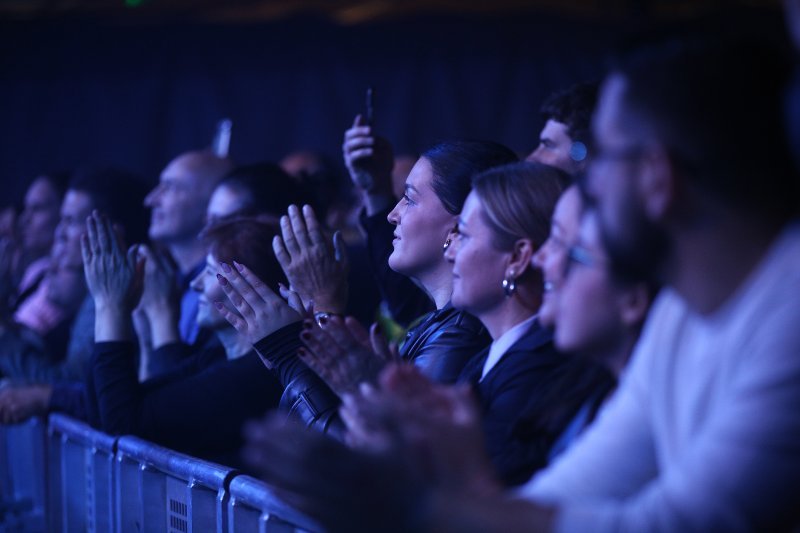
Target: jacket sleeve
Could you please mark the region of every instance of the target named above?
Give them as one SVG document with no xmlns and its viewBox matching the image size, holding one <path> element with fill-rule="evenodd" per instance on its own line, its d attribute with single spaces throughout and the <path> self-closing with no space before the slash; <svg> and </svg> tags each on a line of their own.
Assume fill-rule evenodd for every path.
<svg viewBox="0 0 800 533">
<path fill-rule="evenodd" d="M 301 421 L 306 425 L 338 438 L 344 434 L 344 426 L 338 415 L 339 398 L 320 377 L 297 357 L 297 350 L 302 346 L 299 337 L 302 326 L 301 321 L 284 327 L 271 335 L 255 343 L 254 347 L 266 366 L 273 371 L 284 390 L 279 404 L 280 408 L 290 416 Z"/>
</svg>

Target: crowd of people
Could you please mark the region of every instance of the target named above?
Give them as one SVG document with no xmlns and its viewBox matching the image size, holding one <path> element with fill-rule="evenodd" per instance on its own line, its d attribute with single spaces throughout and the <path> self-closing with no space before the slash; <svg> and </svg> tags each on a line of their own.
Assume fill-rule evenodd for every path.
<svg viewBox="0 0 800 533">
<path fill-rule="evenodd" d="M 544 103 L 541 141 L 524 160 L 496 142 L 457 139 L 437 143 L 407 164 L 394 156 L 391 142 L 359 115 L 344 133 L 342 149 L 349 182 L 334 179 L 328 163 L 304 153 L 276 163 L 239 166 L 204 149 L 179 155 L 165 166 L 156 187 L 146 194 L 140 179 L 113 168 L 42 175 L 30 183 L 20 215 L 4 226 L 0 252 L 0 422 L 8 424 L 59 410 L 114 435 L 133 434 L 189 454 L 258 474 L 287 502 L 333 531 L 787 531 L 800 525 L 800 300 L 800 180 L 791 147 L 798 147 L 798 124 L 785 119 L 798 108 L 799 89 L 790 84 L 791 62 L 758 39 L 715 34 L 684 36 L 637 48 L 618 58 L 604 79 L 560 90 Z M 790 1 L 787 12 L 800 30 L 800 6 Z"/>
</svg>

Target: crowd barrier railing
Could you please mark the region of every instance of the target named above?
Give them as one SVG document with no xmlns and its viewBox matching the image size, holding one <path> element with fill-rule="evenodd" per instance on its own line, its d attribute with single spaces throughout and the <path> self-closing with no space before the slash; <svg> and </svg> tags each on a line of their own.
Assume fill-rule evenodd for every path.
<svg viewBox="0 0 800 533">
<path fill-rule="evenodd" d="M 113 437 L 67 416 L 54 414 L 47 420 L 31 420 L 22 424 L 0 427 L 0 531 L 50 532 L 146 532 L 153 531 L 175 533 L 204 532 L 276 532 L 317 531 L 321 529 L 309 519 L 279 500 L 265 484 L 231 468 L 211 463 L 173 451 L 133 436 Z"/>
<path fill-rule="evenodd" d="M 110 532 L 114 526 L 114 461 L 117 439 L 66 416 L 55 414 L 50 416 L 48 428 L 48 523 L 50 531 L 72 532 L 76 531 L 99 532 Z"/>
<path fill-rule="evenodd" d="M 275 497 L 269 487 L 262 482 L 249 476 L 239 475 L 232 479 L 229 490 L 230 496 L 228 503 L 228 530 L 233 532 L 254 533 L 305 531 L 321 531 L 320 527 L 308 518 L 290 507 Z"/>
<path fill-rule="evenodd" d="M 203 461 L 153 444 L 139 438 L 125 436 L 118 440 L 116 461 L 117 481 L 117 531 L 167 531 L 171 533 L 226 531 L 227 485 L 236 472 L 230 468 Z"/>
<path fill-rule="evenodd" d="M 45 529 L 46 509 L 46 478 L 45 441 L 46 425 L 42 419 L 34 418 L 24 423 L 6 426 L 0 425 L 0 531 L 39 531 Z"/>
</svg>

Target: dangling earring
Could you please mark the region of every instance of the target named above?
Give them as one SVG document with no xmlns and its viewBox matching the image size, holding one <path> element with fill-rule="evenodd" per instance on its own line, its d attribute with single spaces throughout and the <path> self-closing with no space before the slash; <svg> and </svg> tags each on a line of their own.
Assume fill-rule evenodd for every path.
<svg viewBox="0 0 800 533">
<path fill-rule="evenodd" d="M 446 251 L 450 246 L 452 242 L 451 238 L 447 238 L 443 245 L 443 251 Z"/>
<path fill-rule="evenodd" d="M 507 277 L 502 280 L 502 287 L 506 297 L 511 297 L 516 289 L 516 285 L 514 275 L 514 271 L 512 270 Z"/>
</svg>

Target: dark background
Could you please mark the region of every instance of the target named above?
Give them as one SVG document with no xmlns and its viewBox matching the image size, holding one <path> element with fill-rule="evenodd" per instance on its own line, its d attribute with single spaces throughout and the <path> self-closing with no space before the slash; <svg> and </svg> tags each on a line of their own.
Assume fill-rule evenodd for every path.
<svg viewBox="0 0 800 533">
<path fill-rule="evenodd" d="M 167 161 L 181 152 L 209 145 L 217 122 L 225 116 L 233 120 L 231 155 L 239 164 L 278 159 L 296 149 L 320 150 L 339 162 L 342 133 L 363 106 L 365 87 L 375 87 L 376 127 L 395 144 L 397 153 L 421 151 L 437 140 L 456 137 L 484 138 L 501 141 L 522 154 L 534 148 L 542 122 L 537 109 L 551 91 L 603 74 L 606 53 L 632 33 L 643 33 L 654 21 L 671 23 L 716 12 L 715 2 L 706 10 L 670 11 L 655 3 L 616 2 L 607 11 L 592 2 L 566 2 L 570 9 L 498 1 L 498 8 L 390 9 L 405 3 L 377 3 L 387 8 L 378 13 L 353 10 L 293 9 L 264 14 L 264 3 L 242 3 L 234 14 L 209 8 L 219 4 L 200 2 L 196 8 L 149 0 L 137 9 L 118 1 L 113 11 L 88 1 L 82 10 L 64 11 L 44 2 L 38 10 L 11 9 L 12 1 L 0 0 L 0 129 L 0 178 L 5 182 L 3 203 L 20 196 L 27 182 L 38 173 L 87 165 L 116 165 L 135 172 L 153 183 Z M 780 28 L 779 4 L 768 2 L 756 10 L 757 16 Z"/>
</svg>

